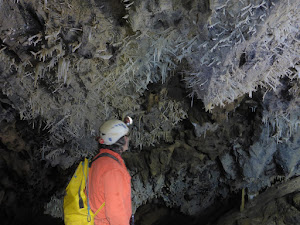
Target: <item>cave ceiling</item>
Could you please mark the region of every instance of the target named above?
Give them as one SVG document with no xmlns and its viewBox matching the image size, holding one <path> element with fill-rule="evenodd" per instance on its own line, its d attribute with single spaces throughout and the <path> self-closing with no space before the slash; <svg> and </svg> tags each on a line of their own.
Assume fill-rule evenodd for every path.
<svg viewBox="0 0 300 225">
<path fill-rule="evenodd" d="M 300 174 L 300 146 L 299 117 L 300 93 L 299 89 L 300 69 L 300 2 L 296 0 L 283 1 L 275 0 L 107 0 L 55 0 L 51 1 L 25 0 L 0 0 L 0 141 L 0 166 L 1 170 L 0 191 L 1 209 L 18 210 L 12 206 L 15 201 L 22 201 L 21 207 L 25 208 L 42 198 L 39 208 L 45 208 L 46 213 L 59 218 L 62 214 L 61 208 L 62 192 L 74 168 L 82 157 L 92 157 L 97 151 L 97 141 L 99 127 L 106 119 L 130 116 L 135 120 L 130 130 L 131 140 L 131 150 L 123 156 L 131 173 L 134 211 L 147 203 L 162 203 L 169 208 L 175 208 L 185 215 L 199 215 L 209 209 L 220 199 L 226 199 L 245 190 L 250 200 L 260 192 L 273 185 L 294 179 Z M 299 194 L 288 197 L 297 209 L 299 222 Z M 280 197 L 299 191 L 299 181 L 298 186 Z M 5 215 L 8 219 L 11 213 L 1 213 Z M 287 216 L 287 222 L 294 219 Z"/>
</svg>

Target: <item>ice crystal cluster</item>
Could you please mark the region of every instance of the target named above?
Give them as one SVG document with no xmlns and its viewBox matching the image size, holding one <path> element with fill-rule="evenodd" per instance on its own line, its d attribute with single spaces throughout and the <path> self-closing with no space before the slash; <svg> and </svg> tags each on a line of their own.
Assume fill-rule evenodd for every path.
<svg viewBox="0 0 300 225">
<path fill-rule="evenodd" d="M 50 201 L 45 205 L 45 209 L 44 213 L 47 214 L 51 215 L 52 217 L 59 218 L 63 218 L 63 198 L 57 198 L 56 196 L 52 196 Z"/>
<path fill-rule="evenodd" d="M 285 143 L 298 131 L 300 123 L 299 119 L 300 117 L 299 106 L 300 108 L 300 99 L 299 80 L 297 81 L 289 81 L 285 83 L 281 83 L 276 92 L 267 92 L 265 95 L 265 107 L 263 115 L 263 121 L 268 129 L 268 136 L 275 138 L 277 143 Z M 289 86 L 288 90 L 284 97 L 282 95 L 283 89 Z"/>
<path fill-rule="evenodd" d="M 300 48 L 299 13 L 300 5 L 299 1 L 289 1 L 285 2 L 273 1 L 242 1 L 220 0 L 218 1 L 210 1 L 212 13 L 208 21 L 207 27 L 212 41 L 206 41 L 199 45 L 198 49 L 206 52 L 198 58 L 193 56 L 191 64 L 197 72 L 191 73 L 186 77 L 187 85 L 193 89 L 191 96 L 201 98 L 205 105 L 206 110 L 212 111 L 217 105 L 222 107 L 247 93 L 250 97 L 259 88 L 265 89 L 265 108 L 263 122 L 270 127 L 270 136 L 279 141 L 288 140 L 299 127 L 299 80 Z M 283 99 L 280 95 L 282 89 L 286 88 L 288 84 L 282 84 L 281 79 L 286 77 L 288 81 L 290 101 Z M 272 104 L 268 99 L 271 94 Z"/>
<path fill-rule="evenodd" d="M 187 110 L 183 103 L 169 97 L 163 86 L 171 77 L 181 75 L 192 100 L 199 97 L 204 103 L 206 110 L 212 111 L 217 105 L 222 107 L 247 93 L 250 97 L 260 86 L 274 93 L 280 85 L 280 78 L 287 76 L 293 83 L 299 79 L 299 1 L 291 0 L 284 2 L 273 0 L 229 0 L 193 1 L 166 0 L 162 1 L 102 1 L 57 0 L 51 1 L 21 0 L 3 2 L 2 6 L 10 7 L 13 12 L 8 12 L 1 24 L 1 45 L 0 49 L 2 93 L 9 97 L 18 111 L 22 120 L 30 121 L 33 127 L 50 134 L 48 139 L 41 143 L 40 151 L 43 158 L 66 167 L 72 164 L 72 160 L 82 156 L 90 156 L 96 148 L 94 137 L 98 135 L 98 127 L 108 118 L 121 118 L 125 115 L 131 115 L 134 119 L 132 146 L 142 148 L 159 142 L 159 140 L 172 141 L 171 133 L 176 129 L 179 122 L 187 117 Z M 291 121 L 295 130 L 298 126 L 298 117 L 290 118 L 290 111 L 298 109 L 299 95 L 297 91 L 298 83 L 294 83 L 293 103 L 288 107 L 284 108 L 281 114 L 282 121 Z M 150 82 L 162 85 L 157 103 L 147 110 L 145 98 Z M 265 115 L 265 122 L 279 115 Z M 282 125 L 277 119 L 277 127 Z"/>
<path fill-rule="evenodd" d="M 207 110 L 211 110 L 216 106 L 222 106 L 233 101 L 247 92 L 251 98 L 253 92 L 260 86 L 270 88 L 275 91 L 280 82 L 279 81 L 281 77 L 291 75 L 290 68 L 294 68 L 299 62 L 299 2 L 289 0 L 287 4 L 276 1 L 241 1 L 221 0 L 219 1 L 211 1 L 212 14 L 208 21 L 207 25 L 210 36 L 213 41 L 205 42 L 198 46 L 198 49 L 204 52 L 203 56 L 193 58 L 195 67 L 199 72 L 187 77 L 187 81 L 188 85 L 193 88 L 193 93 L 199 98 L 203 99 Z M 200 60 L 197 65 L 195 60 Z"/>
<path fill-rule="evenodd" d="M 1 50 L 1 58 L 4 72 L 2 76 L 6 80 L 2 88 L 3 93 L 15 100 L 21 119 L 31 121 L 32 126 L 49 133 L 49 139 L 42 144 L 41 151 L 42 158 L 52 161 L 52 165 L 63 163 L 66 168 L 69 160 L 59 160 L 58 156 L 65 155 L 68 159 L 92 154 L 91 149 L 96 149 L 93 137 L 97 135 L 100 124 L 108 118 L 120 118 L 126 114 L 133 116 L 138 121 L 134 127 L 135 133 L 133 146 L 140 146 L 153 144 L 187 115 L 181 108 L 181 103 L 164 98 L 157 109 L 156 116 L 167 119 L 167 128 L 156 127 L 155 131 L 150 132 L 143 129 L 148 114 L 140 108 L 141 101 L 139 97 L 143 95 L 149 83 L 158 82 L 164 83 L 169 73 L 176 68 L 174 56 L 181 54 L 173 45 L 184 44 L 171 29 L 156 33 L 148 32 L 129 35 L 125 28 L 117 27 L 113 18 L 105 14 L 101 9 L 108 6 L 98 5 L 94 2 L 70 1 L 20 1 L 7 3 L 16 10 L 23 8 L 34 10 L 38 19 L 43 25 L 43 30 L 35 30 L 28 34 L 11 27 L 11 36 L 3 35 L 3 42 Z M 22 33 L 23 37 L 19 44 L 23 51 L 17 62 L 14 56 L 10 56 L 9 43 Z M 129 6 L 124 3 L 127 10 Z"/>
</svg>

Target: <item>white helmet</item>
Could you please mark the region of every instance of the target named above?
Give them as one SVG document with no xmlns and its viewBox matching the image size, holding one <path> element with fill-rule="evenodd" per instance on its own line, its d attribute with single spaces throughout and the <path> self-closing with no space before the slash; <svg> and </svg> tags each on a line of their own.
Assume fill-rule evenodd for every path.
<svg viewBox="0 0 300 225">
<path fill-rule="evenodd" d="M 99 142 L 102 143 L 100 144 L 111 145 L 117 142 L 120 138 L 124 136 L 128 133 L 129 129 L 125 123 L 120 120 L 114 119 L 113 120 L 109 120 L 104 123 L 100 128 L 100 137 Z"/>
</svg>

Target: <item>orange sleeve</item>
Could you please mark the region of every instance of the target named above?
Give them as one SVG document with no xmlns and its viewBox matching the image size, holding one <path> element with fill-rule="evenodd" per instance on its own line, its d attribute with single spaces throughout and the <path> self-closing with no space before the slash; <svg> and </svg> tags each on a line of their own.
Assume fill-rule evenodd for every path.
<svg viewBox="0 0 300 225">
<path fill-rule="evenodd" d="M 112 170 L 108 172 L 103 176 L 104 187 L 105 205 L 106 213 L 106 217 L 109 222 L 110 225 L 129 225 L 130 215 L 128 218 L 128 207 L 132 207 L 131 206 L 127 206 L 126 203 L 125 199 L 128 194 L 129 193 L 124 193 L 127 191 L 125 179 L 124 178 L 122 172 L 121 172 L 117 170 Z"/>
</svg>

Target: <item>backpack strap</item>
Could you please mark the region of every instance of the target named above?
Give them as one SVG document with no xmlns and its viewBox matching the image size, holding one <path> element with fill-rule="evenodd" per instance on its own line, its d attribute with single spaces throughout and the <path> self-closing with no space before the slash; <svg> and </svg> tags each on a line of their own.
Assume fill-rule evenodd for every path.
<svg viewBox="0 0 300 225">
<path fill-rule="evenodd" d="M 101 157 L 106 157 L 104 156 L 109 157 L 115 160 L 120 164 L 121 164 L 119 160 L 114 156 L 108 153 L 103 153 L 99 155 L 95 158 L 94 159 L 93 158 L 89 164 L 89 167 L 91 167 L 92 163 L 97 160 L 97 159 Z"/>
<path fill-rule="evenodd" d="M 95 213 L 94 216 L 96 216 L 105 205 L 105 201 Z"/>
<path fill-rule="evenodd" d="M 96 217 L 96 216 L 105 205 L 105 201 L 94 214 L 93 217 L 93 218 Z M 89 213 L 90 207 L 88 210 L 88 214 L 87 221 L 90 222 L 91 222 L 92 217 L 91 216 L 90 211 Z"/>
</svg>

